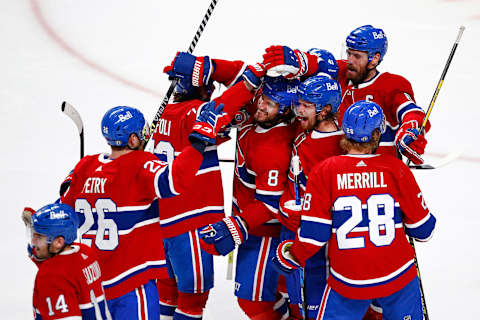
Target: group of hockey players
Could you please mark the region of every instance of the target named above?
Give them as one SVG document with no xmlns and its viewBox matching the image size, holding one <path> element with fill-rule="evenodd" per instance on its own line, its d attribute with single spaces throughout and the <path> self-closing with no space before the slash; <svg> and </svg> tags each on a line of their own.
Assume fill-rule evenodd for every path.
<svg viewBox="0 0 480 320">
<path fill-rule="evenodd" d="M 422 163 L 429 123 L 420 131 L 425 114 L 416 104 L 410 82 L 401 76 L 376 70 L 387 52 L 387 39 L 382 29 L 367 25 L 353 30 L 346 38 L 347 60 L 336 60 L 329 51 L 314 48 L 305 52 L 276 44 L 266 49 L 262 61 L 253 65 L 179 52 L 164 72 L 177 81 L 172 103 L 167 105 L 152 136 L 143 115 L 137 108 L 120 106 L 107 110 L 101 122 L 101 131 L 111 149 L 109 153 L 83 157 L 62 184 L 60 199 L 37 210 L 26 208 L 21 217 L 31 232 L 31 241 L 28 245 L 29 256 L 39 268 L 35 281 L 33 300 L 35 319 L 163 319 L 188 320 L 201 319 L 210 291 L 214 285 L 213 255 L 228 255 L 238 247 L 234 289 L 240 308 L 251 319 L 423 319 L 420 285 L 414 260 L 414 250 L 406 237 L 422 241 L 430 239 L 436 219 L 429 211 L 413 175 L 399 158 L 403 156 L 417 164 Z M 228 139 L 231 129 L 237 130 L 236 139 L 232 213 L 226 215 L 217 146 Z M 212 100 L 215 83 L 228 87 L 222 95 Z M 153 152 L 144 151 L 145 143 L 152 138 Z"/>
</svg>

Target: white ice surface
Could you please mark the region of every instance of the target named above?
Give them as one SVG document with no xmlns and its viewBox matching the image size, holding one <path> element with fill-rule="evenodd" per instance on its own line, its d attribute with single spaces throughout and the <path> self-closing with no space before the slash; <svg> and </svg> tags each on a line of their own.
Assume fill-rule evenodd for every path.
<svg viewBox="0 0 480 320">
<path fill-rule="evenodd" d="M 66 99 L 79 110 L 85 125 L 86 154 L 108 150 L 99 130 L 99 122 L 106 109 L 116 105 L 138 106 L 148 118 L 153 117 L 169 83 L 162 71 L 178 50 L 186 50 L 209 4 L 208 0 L 147 1 L 1 0 L 0 5 L 0 62 L 0 136 L 4 137 L 0 163 L 1 197 L 4 239 L 1 248 L 2 266 L 0 274 L 0 319 L 31 319 L 31 300 L 35 267 L 25 256 L 25 231 L 19 215 L 25 205 L 37 208 L 56 199 L 60 182 L 78 160 L 79 144 L 76 130 L 72 122 L 60 112 L 60 103 Z M 451 151 L 463 149 L 463 156 L 441 169 L 415 173 L 431 211 L 438 217 L 437 229 L 431 242 L 417 244 L 417 251 L 431 319 L 479 319 L 480 281 L 480 251 L 477 246 L 480 223 L 480 211 L 476 200 L 479 196 L 480 156 L 477 139 L 480 117 L 475 82 L 479 73 L 480 3 L 474 0 L 332 1 L 245 0 L 241 1 L 220 0 L 195 51 L 199 55 L 256 62 L 260 60 L 264 48 L 272 44 L 283 44 L 306 50 L 312 47 L 325 48 L 340 56 L 342 43 L 350 30 L 365 23 L 384 28 L 389 40 L 389 49 L 380 70 L 401 74 L 412 82 L 417 102 L 426 109 L 430 100 L 460 25 L 465 25 L 466 29 L 431 117 L 433 128 L 428 135 L 427 159 L 433 162 Z M 216 285 L 208 302 L 205 319 L 245 319 L 234 300 L 233 283 L 225 280 L 226 259 L 217 258 Z M 222 153 L 223 158 L 233 158 L 232 146 L 227 144 Z M 231 181 L 231 165 L 226 164 L 224 179 Z M 232 190 L 226 183 L 226 194 Z"/>
</svg>

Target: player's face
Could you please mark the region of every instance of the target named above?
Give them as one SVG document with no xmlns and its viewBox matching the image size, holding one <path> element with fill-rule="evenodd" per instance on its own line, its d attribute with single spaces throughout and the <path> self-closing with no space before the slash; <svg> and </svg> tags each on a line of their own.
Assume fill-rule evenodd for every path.
<svg viewBox="0 0 480 320">
<path fill-rule="evenodd" d="M 347 68 L 348 69 L 347 74 L 347 79 L 352 81 L 354 83 L 361 83 L 365 78 L 367 74 L 368 56 L 366 52 L 357 50 L 347 49 L 347 59 L 348 63 Z"/>
<path fill-rule="evenodd" d="M 296 113 L 297 119 L 299 122 L 303 130 L 311 130 L 315 127 L 316 121 L 316 108 L 315 104 L 300 99 L 299 104 L 296 108 Z"/>
<path fill-rule="evenodd" d="M 279 110 L 279 104 L 275 103 L 275 102 L 266 96 L 262 94 L 259 98 L 257 104 L 257 110 L 254 116 L 255 121 L 259 123 L 264 123 L 271 122 L 275 120 Z"/>
<path fill-rule="evenodd" d="M 49 258 L 50 254 L 48 249 L 47 238 L 46 236 L 35 232 L 32 233 L 32 238 L 31 242 L 32 246 L 35 250 L 35 254 L 37 258 L 42 259 Z"/>
</svg>

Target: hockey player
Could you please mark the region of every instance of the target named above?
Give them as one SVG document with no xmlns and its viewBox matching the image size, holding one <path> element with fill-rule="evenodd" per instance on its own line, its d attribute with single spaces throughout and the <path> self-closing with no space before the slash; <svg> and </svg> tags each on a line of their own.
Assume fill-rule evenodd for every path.
<svg viewBox="0 0 480 320">
<path fill-rule="evenodd" d="M 79 217 L 80 225 L 79 232 L 82 242 L 92 247 L 98 254 L 104 277 L 103 282 L 108 306 L 114 319 L 156 319 L 160 318 L 158 293 L 154 280 L 167 277 L 166 268 L 157 208 L 153 200 L 168 198 L 188 190 L 203 159 L 203 154 L 206 146 L 214 143 L 217 130 L 222 126 L 222 104 L 215 108 L 215 101 L 204 106 L 189 137 L 192 144 L 186 147 L 178 157 L 169 165 L 150 153 L 142 151 L 145 139 L 144 130 L 149 130 L 143 115 L 137 108 L 119 106 L 108 110 L 102 120 L 101 131 L 111 148 L 111 154 L 100 154 L 83 157 L 72 172 L 70 188 L 62 196 L 61 201 L 74 207 Z"/>
<path fill-rule="evenodd" d="M 339 120 L 348 106 L 357 101 L 361 100 L 374 101 L 383 108 L 386 119 L 386 132 L 382 135 L 378 152 L 395 155 L 397 150 L 416 164 L 423 163 L 422 155 L 426 145 L 425 134 L 418 134 L 425 115 L 423 110 L 415 103 L 413 91 L 410 82 L 402 76 L 376 70 L 386 53 L 388 45 L 386 36 L 382 29 L 375 28 L 369 24 L 355 29 L 346 37 L 347 60 L 338 60 L 339 76 L 338 81 L 342 88 L 343 96 Z M 292 77 L 308 76 L 316 74 L 320 66 L 315 56 L 283 46 L 273 46 L 266 49 L 264 57 L 264 63 L 269 73 L 288 75 Z M 429 130 L 431 124 L 427 123 L 425 133 Z"/>
<path fill-rule="evenodd" d="M 265 79 L 261 94 L 255 101 L 257 109 L 252 120 L 244 124 L 238 132 L 233 192 L 233 211 L 235 216 L 226 218 L 222 221 L 212 224 L 200 231 L 203 238 L 201 244 L 203 249 L 213 253 L 225 255 L 234 249 L 235 244 L 240 246 L 238 250 L 235 281 L 235 292 L 240 306 L 249 318 L 268 319 L 279 319 L 286 314 L 286 303 L 277 290 L 280 275 L 272 268 L 270 260 L 279 241 L 280 230 L 281 226 L 277 218 L 279 201 L 285 187 L 294 131 L 289 125 L 292 114 L 291 108 L 296 102 L 296 83 L 279 78 Z"/>
<path fill-rule="evenodd" d="M 427 241 L 431 236 L 437 220 L 429 211 L 413 175 L 405 164 L 395 157 L 387 154 L 374 154 L 386 125 L 382 110 L 375 102 L 358 101 L 346 110 L 342 124 L 345 136 L 340 143 L 348 154 L 329 158 L 314 167 L 310 174 L 303 205 L 302 219 L 298 237 L 293 241 L 284 241 L 278 247 L 274 263 L 282 272 L 290 273 L 297 268 L 305 265 L 305 261 L 327 243 L 330 266 L 330 273 L 324 293 L 320 311 L 317 319 L 360 319 L 374 298 L 382 308 L 385 319 L 406 319 L 419 320 L 423 318 L 419 284 L 414 259 L 414 252 L 406 237 L 408 235 L 420 241 Z"/>
<path fill-rule="evenodd" d="M 216 144 L 206 148 L 200 169 L 188 189 L 179 196 L 159 201 L 160 224 L 165 248 L 166 260 L 170 278 L 157 280 L 162 318 L 173 317 L 173 319 L 201 319 L 210 289 L 213 287 L 214 272 L 212 255 L 200 249 L 198 229 L 225 217 L 222 181 Z M 186 52 L 179 52 L 170 66 L 163 69 L 169 76 L 179 79 L 174 94 L 174 102 L 167 105 L 157 128 L 153 135 L 155 146 L 154 152 L 162 160 L 171 163 L 189 143 L 188 136 L 196 120 L 196 116 L 210 98 L 214 89 L 213 78 L 221 78 L 222 69 L 216 70 L 217 64 L 222 63 L 207 57 L 196 57 Z M 252 99 L 255 88 L 246 81 L 242 81 L 229 89 L 221 96 L 214 100 L 218 103 L 225 103 L 224 112 L 233 114 Z M 226 113 L 225 117 L 233 117 Z"/>
<path fill-rule="evenodd" d="M 301 204 L 308 179 L 308 175 L 315 164 L 329 157 L 341 154 L 340 141 L 344 132 L 338 128 L 335 116 L 341 101 L 342 96 L 340 87 L 336 81 L 327 76 L 313 76 L 300 84 L 297 93 L 299 102 L 295 109 L 297 120 L 303 131 L 296 138 L 293 145 L 292 158 L 298 157 L 300 170 L 298 177 L 294 177 L 295 171 L 292 160 L 289 171 L 287 187 L 280 200 L 280 220 L 285 228 L 282 231 L 281 240 L 289 239 L 293 240 L 300 224 Z M 306 288 L 308 319 L 315 319 L 320 305 L 322 292 L 326 283 L 327 271 L 326 253 L 323 248 L 313 257 L 306 262 L 304 283 Z M 290 301 L 291 319 L 303 319 L 298 308 L 303 305 L 300 290 L 300 270 L 287 277 L 287 285 Z"/>
<path fill-rule="evenodd" d="M 70 206 L 65 204 L 50 204 L 43 207 L 36 212 L 30 209 L 23 212 L 22 217 L 31 232 L 31 242 L 29 246 L 32 260 L 36 263 L 39 269 L 35 279 L 33 298 L 33 303 L 35 319 L 90 319 L 94 320 L 105 319 L 111 319 L 106 306 L 102 285 L 102 275 L 96 254 L 86 245 L 73 243 L 77 234 L 78 223 L 76 214 Z"/>
</svg>

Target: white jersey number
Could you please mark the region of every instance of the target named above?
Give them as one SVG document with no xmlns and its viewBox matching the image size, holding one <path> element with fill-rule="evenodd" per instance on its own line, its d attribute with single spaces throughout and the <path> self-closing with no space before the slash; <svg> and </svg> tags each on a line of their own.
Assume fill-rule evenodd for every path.
<svg viewBox="0 0 480 320">
<path fill-rule="evenodd" d="M 388 194 L 376 194 L 369 197 L 367 201 L 367 208 L 369 224 L 368 225 L 369 240 L 376 246 L 386 246 L 391 244 L 395 237 L 394 207 L 395 203 L 393 197 Z M 361 248 L 365 246 L 365 240 L 363 236 L 353 237 L 347 237 L 350 232 L 355 231 L 363 231 L 362 228 L 356 228 L 359 223 L 363 220 L 362 211 L 362 203 L 360 199 L 354 196 L 347 196 L 345 197 L 339 197 L 334 203 L 334 211 L 341 211 L 346 210 L 351 211 L 351 217 L 340 226 L 336 231 L 337 237 L 337 242 L 339 249 L 350 249 Z M 380 209 L 383 209 L 384 214 L 380 214 Z"/>
<path fill-rule="evenodd" d="M 95 237 L 95 245 L 101 250 L 114 250 L 118 245 L 118 227 L 113 219 L 105 219 L 105 212 L 117 212 L 116 204 L 110 199 L 98 199 L 95 204 L 95 210 L 97 214 L 97 222 L 98 228 L 96 232 L 93 230 Z M 89 246 L 92 244 L 92 239 L 82 239 L 83 234 L 93 232 L 89 230 L 94 225 L 95 221 L 92 208 L 86 199 L 77 199 L 75 203 L 75 212 L 81 212 L 85 217 L 85 221 L 79 229 L 79 238 L 81 242 Z"/>
<path fill-rule="evenodd" d="M 67 304 L 66 304 L 64 295 L 63 294 L 59 295 L 59 296 L 55 305 L 55 310 L 59 311 L 62 313 L 66 313 L 69 311 L 68 308 Z M 49 311 L 48 315 L 51 316 L 52 316 L 56 313 L 53 311 L 51 299 L 50 297 L 46 297 L 46 301 L 48 306 Z"/>
<path fill-rule="evenodd" d="M 166 161 L 170 164 L 174 161 L 175 152 L 174 148 L 170 142 L 166 141 L 159 141 L 154 150 L 154 154 L 159 155 L 163 154 L 166 158 Z"/>
</svg>

